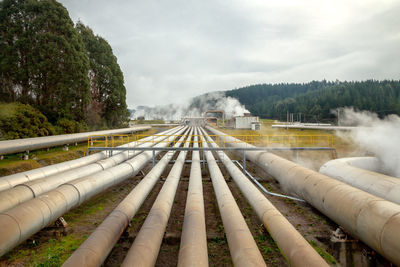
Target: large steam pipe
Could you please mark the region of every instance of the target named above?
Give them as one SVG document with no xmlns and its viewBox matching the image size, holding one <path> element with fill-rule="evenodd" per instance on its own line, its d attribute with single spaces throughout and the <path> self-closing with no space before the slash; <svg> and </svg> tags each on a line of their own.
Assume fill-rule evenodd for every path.
<svg viewBox="0 0 400 267">
<path fill-rule="evenodd" d="M 0 213 L 0 229 L 3 229 L 0 233 L 0 257 L 26 239 L 74 207 L 78 206 L 91 197 L 124 180 L 137 174 L 148 162 L 152 156 L 152 152 L 146 151 L 133 158 L 113 167 L 89 176 L 78 179 L 62 185 L 58 188 L 36 198 L 21 204 L 5 212 Z M 169 144 L 161 143 L 154 147 L 165 147 Z M 187 129 L 186 128 L 179 131 L 178 135 Z M 155 155 L 159 155 L 160 151 L 155 151 Z"/>
<path fill-rule="evenodd" d="M 92 267 L 101 265 L 107 257 L 129 223 L 141 206 L 148 195 L 151 191 L 171 159 L 175 153 L 175 151 L 168 152 L 162 158 L 141 181 L 125 198 L 96 229 L 80 246 L 68 259 L 63 265 L 65 267 L 71 266 L 72 267 L 81 266 Z M 182 136 L 178 142 L 173 147 L 180 147 L 186 136 Z"/>
<path fill-rule="evenodd" d="M 329 266 L 324 260 L 293 226 L 251 182 L 223 151 L 217 153 L 218 157 L 225 166 L 228 172 L 240 189 L 260 219 L 279 247 L 290 266 L 308 266 L 310 267 Z M 218 147 L 218 145 L 206 134 L 207 141 L 214 147 Z"/>
<path fill-rule="evenodd" d="M 191 266 L 204 267 L 208 267 L 207 239 L 206 235 L 205 214 L 204 210 L 203 193 L 201 169 L 199 151 L 192 151 L 192 159 L 188 190 L 181 239 L 178 262 L 178 267 Z M 195 128 L 193 143 L 194 148 L 198 148 L 198 132 Z"/>
<path fill-rule="evenodd" d="M 101 160 L 107 158 L 107 154 L 104 150 L 102 152 L 94 154 L 77 159 L 56 164 L 23 172 L 18 173 L 6 176 L 0 178 L 0 191 L 6 190 L 11 188 L 19 184 L 22 184 L 31 181 L 43 178 L 66 171 L 73 169 L 93 163 Z M 124 147 L 128 145 L 126 144 L 121 146 Z M 174 129 L 166 131 L 167 133 Z M 148 137 L 149 140 L 154 137 Z M 119 150 L 115 153 L 121 153 Z"/>
<path fill-rule="evenodd" d="M 104 151 L 101 152 L 73 160 L 68 161 L 43 167 L 2 177 L 0 177 L 0 191 L 2 191 L 14 187 L 15 185 L 38 179 L 44 178 L 51 175 L 72 169 L 90 164 L 98 161 L 103 159 L 107 157 L 107 153 Z M 136 131 L 143 129 L 141 128 L 137 128 Z M 10 141 L 15 141 L 14 139 Z M 115 153 L 120 153 L 119 151 Z"/>
<path fill-rule="evenodd" d="M 228 242 L 233 264 L 238 267 L 243 266 L 243 267 L 254 266 L 266 266 L 263 258 L 251 233 L 231 192 L 210 150 L 205 152 L 209 171 L 215 193 Z M 206 138 L 202 138 L 203 147 L 208 147 Z M 206 135 L 204 131 L 202 135 Z"/>
<path fill-rule="evenodd" d="M 361 240 L 395 264 L 400 265 L 400 206 L 319 173 L 267 152 L 258 152 L 248 151 L 245 156 L 259 166 L 265 171 L 277 180 L 289 191 L 293 192 L 340 225 L 344 227 L 347 231 Z M 208 130 L 217 135 L 225 135 L 225 141 L 232 146 L 239 147 L 252 147 L 252 145 L 242 142 L 236 138 L 230 137 L 219 131 L 211 127 L 207 127 Z"/>
<path fill-rule="evenodd" d="M 0 212 L 5 211 L 17 205 L 34 198 L 55 188 L 64 183 L 99 172 L 119 164 L 124 161 L 133 157 L 140 153 L 138 150 L 133 153 L 126 151 L 94 163 L 59 173 L 40 179 L 27 182 L 23 184 L 19 184 L 14 187 L 4 191 L 0 192 Z M 161 142 L 167 138 L 164 132 L 163 136 L 159 136 L 155 138 L 151 136 L 144 138 L 139 146 L 142 147 L 150 147 L 156 143 Z M 166 132 L 171 133 L 180 130 L 175 128 L 174 129 Z M 13 181 L 9 181 L 11 185 Z"/>
<path fill-rule="evenodd" d="M 132 128 L 127 128 L 111 130 L 97 131 L 80 133 L 70 134 L 57 135 L 44 137 L 40 137 L 19 139 L 12 140 L 0 141 L 0 155 L 8 154 L 27 151 L 38 150 L 36 149 L 47 148 L 67 144 L 80 142 L 88 140 L 88 136 L 99 135 L 108 135 L 130 133 L 146 130 L 151 128 L 151 126 L 136 126 Z M 92 137 L 95 138 L 102 138 L 100 137 Z"/>
<path fill-rule="evenodd" d="M 319 172 L 326 175 L 350 185 L 372 194 L 393 202 L 399 204 L 400 204 L 400 179 L 395 177 L 390 176 L 375 172 L 372 170 L 379 170 L 381 164 L 377 158 L 373 157 L 356 157 L 352 158 L 342 158 L 329 161 L 320 168 Z"/>
<path fill-rule="evenodd" d="M 137 266 L 144 267 L 149 266 L 154 266 L 157 258 L 164 234 L 168 221 L 172 207 L 187 153 L 187 151 L 181 151 L 171 170 L 148 215 L 125 258 L 121 266 Z M 183 147 L 189 147 L 192 130 L 191 130 L 188 138 Z"/>
<path fill-rule="evenodd" d="M 107 157 L 106 151 L 103 151 L 98 153 L 87 156 L 73 160 L 68 161 L 43 167 L 2 177 L 0 177 L 0 191 L 6 190 L 18 184 L 24 183 L 32 180 L 39 179 L 61 172 L 86 165 L 103 159 Z"/>
</svg>

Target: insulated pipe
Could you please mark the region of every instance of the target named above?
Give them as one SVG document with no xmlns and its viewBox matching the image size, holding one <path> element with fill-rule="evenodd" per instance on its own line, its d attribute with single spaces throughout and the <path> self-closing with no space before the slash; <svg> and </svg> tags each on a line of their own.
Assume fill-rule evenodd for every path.
<svg viewBox="0 0 400 267">
<path fill-rule="evenodd" d="M 118 134 L 131 133 L 146 130 L 152 128 L 149 126 L 136 126 L 132 128 L 128 128 L 109 130 L 88 132 L 71 134 L 55 135 L 51 136 L 30 138 L 18 139 L 12 140 L 0 141 L 0 155 L 9 154 L 19 152 L 30 151 L 45 148 L 57 146 L 65 144 L 80 142 L 87 140 L 89 136 L 94 135 L 107 135 Z"/>
<path fill-rule="evenodd" d="M 205 216 L 203 194 L 201 169 L 199 151 L 192 151 L 192 160 L 191 167 L 185 212 L 180 246 L 178 262 L 178 267 L 191 266 L 204 267 L 208 267 L 207 239 L 206 234 Z M 198 148 L 198 132 L 195 128 L 193 143 L 194 148 Z"/>
<path fill-rule="evenodd" d="M 61 184 L 105 170 L 135 156 L 141 152 L 135 150 L 135 153 L 130 153 L 126 151 L 91 164 L 49 176 L 44 178 L 31 181 L 17 185 L 13 188 L 0 192 L 0 212 L 5 211 L 15 206 L 31 199 L 56 188 Z M 143 147 L 149 147 L 158 142 L 161 142 L 168 137 L 162 136 L 154 138 L 153 135 L 142 140 L 143 142 L 147 140 L 153 142 L 142 143 L 138 146 Z M 172 129 L 175 131 L 165 131 L 169 133 L 179 130 L 180 129 Z"/>
<path fill-rule="evenodd" d="M 51 175 L 72 169 L 90 164 L 98 161 L 103 159 L 107 157 L 107 153 L 104 151 L 101 152 L 73 160 L 68 161 L 39 168 L 6 176 L 0 177 L 0 191 L 2 191 L 14 187 L 15 185 L 38 179 L 44 178 Z"/>
<path fill-rule="evenodd" d="M 5 212 L 0 213 L 0 229 L 3 229 L 0 233 L 0 257 L 13 248 L 47 225 L 52 222 L 71 209 L 81 204 L 91 197 L 124 180 L 137 174 L 148 162 L 152 156 L 152 152 L 146 151 L 133 158 L 113 167 L 89 176 L 78 179 L 62 185 L 58 188 L 36 198 L 21 204 Z M 154 147 L 166 147 L 168 144 L 158 144 Z M 160 151 L 155 151 L 155 155 L 159 155 Z M 181 134 L 186 128 L 176 133 Z"/>
<path fill-rule="evenodd" d="M 6 190 L 13 187 L 18 184 L 24 183 L 32 180 L 39 179 L 61 172 L 65 171 L 86 165 L 103 159 L 107 157 L 106 151 L 102 151 L 102 152 L 94 154 L 73 160 L 68 161 L 43 167 L 2 177 L 0 177 L 0 191 Z"/>
<path fill-rule="evenodd" d="M 367 192 L 395 203 L 400 204 L 400 179 L 395 177 L 390 176 L 375 172 L 372 170 L 379 170 L 379 160 L 374 157 L 355 157 L 353 158 L 342 158 L 329 161 L 320 168 L 319 172 L 326 175 Z"/>
<path fill-rule="evenodd" d="M 11 188 L 19 184 L 22 184 L 31 181 L 43 178 L 66 171 L 73 169 L 93 163 L 98 162 L 103 159 L 107 158 L 107 154 L 104 150 L 102 152 L 91 155 L 77 159 L 56 164 L 23 172 L 18 173 L 2 177 L 0 177 L 0 192 Z M 120 146 L 123 147 L 127 146 L 127 144 Z M 117 153 L 121 153 L 119 150 Z M 165 131 L 170 132 L 171 130 Z M 149 137 L 150 139 L 154 137 Z"/>
<path fill-rule="evenodd" d="M 175 153 L 175 151 L 171 151 L 170 153 L 166 153 L 163 157 L 140 182 L 95 230 L 68 259 L 63 265 L 65 267 L 71 266 L 72 267 L 81 266 L 92 267 L 101 265 L 107 257 L 125 229 L 138 210 L 139 210 L 144 201 L 155 185 L 171 159 Z M 178 142 L 173 147 L 180 147 L 186 136 L 182 136 Z"/>
<path fill-rule="evenodd" d="M 151 267 L 155 265 L 164 234 L 172 207 L 187 153 L 187 151 L 181 151 L 171 170 L 148 215 L 125 258 L 121 266 L 130 266 Z M 190 135 L 184 145 L 184 147 L 189 147 L 191 137 Z M 191 135 L 192 129 L 189 134 Z"/>
<path fill-rule="evenodd" d="M 310 267 L 329 266 L 325 261 L 292 225 L 255 186 L 250 181 L 243 173 L 231 160 L 223 151 L 219 151 L 217 155 L 228 171 L 230 175 L 238 186 L 260 219 L 279 247 L 290 266 L 308 266 Z M 209 143 L 214 147 L 219 147 L 208 135 L 206 137 Z"/>
<path fill-rule="evenodd" d="M 372 248 L 394 263 L 400 266 L 400 206 L 319 173 L 267 152 L 256 152 L 248 151 L 245 156 L 255 163 L 277 180 L 289 191 L 293 192 L 316 208 L 321 212 L 343 227 L 350 233 L 364 242 Z M 230 137 L 219 131 L 210 127 L 206 128 L 217 135 L 225 135 L 225 141 L 232 146 L 239 147 L 252 147 L 252 145 L 242 142 L 236 138 Z"/>
<path fill-rule="evenodd" d="M 266 264 L 243 217 L 239 208 L 236 203 L 224 178 L 210 150 L 205 152 L 209 171 L 217 200 L 227 239 L 233 263 L 237 267 L 260 266 L 266 266 Z M 206 138 L 202 138 L 203 147 L 208 147 Z"/>
</svg>

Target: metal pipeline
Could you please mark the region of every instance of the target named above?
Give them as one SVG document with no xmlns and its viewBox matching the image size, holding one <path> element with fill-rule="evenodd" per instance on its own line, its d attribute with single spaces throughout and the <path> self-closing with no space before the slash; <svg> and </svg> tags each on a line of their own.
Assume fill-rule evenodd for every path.
<svg viewBox="0 0 400 267">
<path fill-rule="evenodd" d="M 178 262 L 178 267 L 190 266 L 207 267 L 208 265 L 207 240 L 206 233 L 205 216 L 203 194 L 201 169 L 199 151 L 192 151 L 192 160 L 186 204 L 181 239 Z M 196 128 L 194 132 L 195 135 L 193 141 L 193 147 L 198 147 L 198 132 Z"/>
<path fill-rule="evenodd" d="M 0 229 L 2 229 L 0 236 L 0 257 L 13 248 L 47 225 L 52 222 L 71 209 L 81 204 L 91 197 L 124 180 L 137 174 L 149 161 L 152 157 L 152 152 L 146 151 L 133 158 L 113 167 L 89 176 L 81 178 L 59 186 L 58 188 L 15 207 L 5 212 L 0 213 Z M 161 143 L 154 147 L 165 147 L 169 144 Z M 177 134 L 181 134 L 186 128 L 179 131 Z M 158 155 L 161 151 L 156 151 L 154 155 Z"/>
<path fill-rule="evenodd" d="M 43 167 L 2 177 L 0 177 L 0 191 L 6 190 L 20 184 L 24 183 L 38 179 L 44 178 L 49 176 L 83 166 L 96 162 L 103 159 L 107 158 L 107 153 L 105 151 L 73 160 L 68 161 Z M 139 128 L 135 131 L 144 130 L 146 129 Z M 115 153 L 120 153 L 119 151 Z"/>
<path fill-rule="evenodd" d="M 68 259 L 63 265 L 65 267 L 69 266 L 73 267 L 78 266 L 87 266 L 85 267 L 99 266 L 103 263 L 114 246 L 129 223 L 141 206 L 148 195 L 151 191 L 171 159 L 175 153 L 175 151 L 168 152 L 162 158 L 141 181 L 125 198 L 96 229 L 80 246 Z M 179 147 L 185 139 L 183 135 L 173 147 Z"/>
<path fill-rule="evenodd" d="M 276 193 L 269 191 L 260 183 L 259 183 L 257 179 L 255 178 L 246 170 L 244 168 L 237 160 L 232 160 L 232 162 L 237 164 L 242 171 L 256 184 L 260 190 L 264 192 L 265 194 L 274 196 L 282 198 L 290 199 L 295 201 L 304 202 L 305 202 L 304 200 L 294 197 L 282 194 Z"/>
<path fill-rule="evenodd" d="M 267 152 L 250 152 L 246 152 L 246 157 L 259 166 L 282 184 L 284 188 L 296 194 L 324 214 L 343 227 L 351 234 L 358 238 L 385 257 L 394 263 L 400 266 L 400 206 L 319 173 Z M 206 128 L 216 135 L 225 135 L 225 141 L 232 146 L 239 147 L 250 147 L 252 146 L 243 142 L 239 143 L 238 139 L 230 137 L 219 131 L 210 127 Z"/>
<path fill-rule="evenodd" d="M 319 172 L 323 174 L 372 194 L 380 197 L 395 203 L 400 204 L 400 179 L 398 178 L 375 172 L 373 170 L 379 170 L 381 165 L 382 165 L 376 157 L 355 157 L 353 158 L 342 158 L 329 161 L 320 168 Z"/>
<path fill-rule="evenodd" d="M 111 130 L 97 131 L 80 133 L 70 134 L 57 135 L 44 137 L 40 137 L 19 139 L 12 140 L 0 141 L 0 155 L 8 154 L 27 151 L 38 150 L 36 149 L 47 148 L 67 144 L 85 141 L 88 140 L 88 137 L 94 135 L 107 135 L 129 133 L 146 130 L 151 128 L 151 126 L 136 126 L 132 128 L 127 128 Z"/>
<path fill-rule="evenodd" d="M 142 226 L 123 262 L 121 266 L 138 266 L 143 267 L 150 266 L 154 266 L 157 258 L 164 234 L 168 221 L 172 207 L 187 153 L 187 151 L 181 151 L 166 180 Z M 188 138 L 183 147 L 189 147 L 192 130 L 191 130 Z"/>
<path fill-rule="evenodd" d="M 231 160 L 223 151 L 219 151 L 217 155 L 228 171 L 230 175 L 238 186 L 260 219 L 279 247 L 290 266 L 313 266 L 317 267 L 322 266 L 329 266 L 325 261 L 282 214 L 278 211 L 270 201 L 258 190 L 235 164 Z M 214 147 L 218 147 L 218 145 L 206 134 L 207 141 Z"/>
<path fill-rule="evenodd" d="M 51 175 L 47 177 L 27 182 L 23 184 L 19 184 L 10 189 L 0 192 L 0 213 L 31 199 L 58 187 L 60 185 L 74 180 L 83 177 L 99 172 L 119 164 L 124 161 L 134 157 L 141 152 L 135 151 L 134 153 L 124 152 L 115 154 L 115 155 L 97 162 L 63 172 Z M 159 142 L 161 142 L 167 138 L 164 134 L 173 133 L 181 129 L 178 127 L 162 133 L 163 136 L 159 136 L 155 138 L 152 136 L 142 139 L 140 147 L 149 147 Z M 125 147 L 129 145 L 125 143 Z M 12 184 L 13 180 L 9 182 Z"/>
<path fill-rule="evenodd" d="M 231 193 L 229 188 L 210 150 L 205 152 L 209 171 L 216 196 L 227 239 L 233 263 L 237 267 L 244 266 L 242 267 L 255 266 L 267 266 L 248 227 L 234 198 Z M 201 138 L 203 147 L 208 147 L 206 139 Z"/>
</svg>

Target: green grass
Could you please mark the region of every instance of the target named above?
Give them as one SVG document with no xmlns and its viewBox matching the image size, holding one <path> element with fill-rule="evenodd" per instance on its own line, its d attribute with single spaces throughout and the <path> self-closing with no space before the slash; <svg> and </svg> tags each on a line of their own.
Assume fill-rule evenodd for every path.
<svg viewBox="0 0 400 267">
<path fill-rule="evenodd" d="M 310 244 L 317 252 L 328 264 L 332 264 L 336 265 L 337 263 L 336 259 L 324 249 L 318 246 L 315 241 L 311 240 L 308 240 L 308 241 Z"/>
<path fill-rule="evenodd" d="M 39 247 L 36 247 L 33 243 L 31 246 L 27 246 L 18 250 L 18 252 L 14 251 L 10 253 L 5 255 L 4 258 L 11 262 L 16 260 L 23 259 L 29 259 L 29 262 L 24 262 L 24 265 L 29 266 L 38 266 L 42 267 L 53 266 L 61 266 L 62 263 L 66 261 L 69 256 L 73 253 L 86 238 L 86 236 L 76 236 L 71 234 L 66 236 L 61 237 L 57 240 L 58 239 L 51 239 L 47 242 Z"/>
</svg>

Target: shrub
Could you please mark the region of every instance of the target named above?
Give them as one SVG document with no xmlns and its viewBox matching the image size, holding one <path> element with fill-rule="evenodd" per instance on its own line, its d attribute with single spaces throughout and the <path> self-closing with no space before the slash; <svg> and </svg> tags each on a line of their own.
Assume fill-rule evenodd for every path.
<svg viewBox="0 0 400 267">
<path fill-rule="evenodd" d="M 0 138 L 5 139 L 13 139 L 33 137 L 53 135 L 55 132 L 54 127 L 50 124 L 45 116 L 39 111 L 31 106 L 27 104 L 23 104 L 14 102 L 16 103 L 0 103 Z"/>
</svg>

